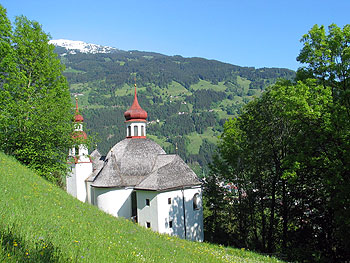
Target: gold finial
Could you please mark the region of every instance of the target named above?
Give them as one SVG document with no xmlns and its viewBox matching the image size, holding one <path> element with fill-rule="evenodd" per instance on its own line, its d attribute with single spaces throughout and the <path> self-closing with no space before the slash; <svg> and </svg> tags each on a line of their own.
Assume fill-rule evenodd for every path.
<svg viewBox="0 0 350 263">
<path fill-rule="evenodd" d="M 177 143 L 176 141 L 175 150 L 176 155 L 178 151 L 178 149 Z"/>
<path fill-rule="evenodd" d="M 136 76 L 134 76 L 134 83 L 135 89 L 137 87 L 136 80 Z"/>
</svg>

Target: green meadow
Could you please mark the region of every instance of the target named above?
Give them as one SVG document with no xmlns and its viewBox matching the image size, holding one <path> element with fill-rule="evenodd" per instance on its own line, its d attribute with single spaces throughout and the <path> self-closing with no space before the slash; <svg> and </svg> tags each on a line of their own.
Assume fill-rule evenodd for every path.
<svg viewBox="0 0 350 263">
<path fill-rule="evenodd" d="M 0 152 L 0 262 L 113 262 L 282 262 L 275 259 L 240 249 L 236 249 L 205 243 L 200 243 L 188 241 L 166 235 L 156 233 L 122 218 L 115 218 L 101 211 L 96 207 L 83 203 L 68 195 L 65 191 L 41 178 L 12 158 Z"/>
</svg>

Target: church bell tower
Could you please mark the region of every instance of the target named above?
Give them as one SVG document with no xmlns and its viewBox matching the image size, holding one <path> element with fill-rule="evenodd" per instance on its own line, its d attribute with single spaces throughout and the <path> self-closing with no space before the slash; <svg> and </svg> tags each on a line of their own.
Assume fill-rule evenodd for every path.
<svg viewBox="0 0 350 263">
<path fill-rule="evenodd" d="M 73 140 L 77 143 L 69 150 L 69 162 L 71 166 L 71 171 L 70 175 L 66 178 L 66 184 L 67 192 L 81 201 L 86 203 L 87 197 L 87 193 L 86 184 L 85 180 L 89 177 L 92 172 L 92 162 L 88 154 L 88 149 L 85 144 L 87 139 L 87 135 L 83 130 L 83 123 L 84 119 L 82 115 L 79 114 L 78 104 L 78 100 L 76 97 L 76 112 L 74 118 L 74 131 L 72 135 Z"/>
</svg>

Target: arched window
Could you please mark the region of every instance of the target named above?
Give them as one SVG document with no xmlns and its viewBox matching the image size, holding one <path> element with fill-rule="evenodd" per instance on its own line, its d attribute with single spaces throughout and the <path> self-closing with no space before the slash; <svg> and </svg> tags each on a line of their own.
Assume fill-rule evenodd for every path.
<svg viewBox="0 0 350 263">
<path fill-rule="evenodd" d="M 198 193 L 196 193 L 193 197 L 193 209 L 196 210 L 200 209 L 200 198 Z"/>
<path fill-rule="evenodd" d="M 131 126 L 128 126 L 127 135 L 129 138 L 131 135 Z"/>
<path fill-rule="evenodd" d="M 138 136 L 138 127 L 136 124 L 134 127 L 134 136 Z"/>
<path fill-rule="evenodd" d="M 141 136 L 145 136 L 144 131 L 144 126 L 142 124 L 141 129 Z"/>
</svg>

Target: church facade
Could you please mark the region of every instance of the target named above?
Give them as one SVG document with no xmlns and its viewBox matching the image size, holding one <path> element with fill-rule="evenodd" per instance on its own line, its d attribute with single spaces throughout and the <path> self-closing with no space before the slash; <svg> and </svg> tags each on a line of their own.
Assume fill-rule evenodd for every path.
<svg viewBox="0 0 350 263">
<path fill-rule="evenodd" d="M 203 217 L 201 181 L 185 162 L 177 154 L 166 154 L 160 145 L 146 137 L 147 112 L 140 107 L 137 99 L 136 84 L 133 105 L 124 113 L 125 121 L 126 138 L 114 145 L 104 158 L 96 149 L 89 156 L 86 147 L 82 144 L 70 150 L 71 168 L 71 176 L 67 177 L 67 192 L 74 196 L 83 202 L 87 202 L 97 206 L 102 210 L 116 217 L 123 217 L 160 233 L 179 236 L 180 238 L 203 242 L 204 237 L 203 230 Z M 75 137 L 83 139 L 87 137 L 82 127 L 83 118 L 78 111 L 78 106 L 76 106 L 75 125 Z"/>
</svg>

